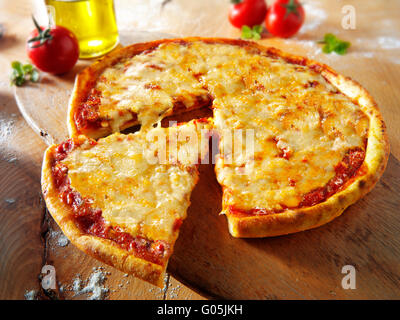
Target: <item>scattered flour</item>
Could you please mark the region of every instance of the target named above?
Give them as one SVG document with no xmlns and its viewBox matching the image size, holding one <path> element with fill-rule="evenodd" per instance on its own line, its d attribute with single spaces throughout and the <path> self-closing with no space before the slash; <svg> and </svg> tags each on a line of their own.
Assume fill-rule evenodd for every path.
<svg viewBox="0 0 400 320">
<path fill-rule="evenodd" d="M 75 279 L 73 280 L 72 289 L 75 293 L 81 292 L 80 291 L 82 287 L 82 281 L 80 277 L 82 276 L 79 274 L 77 274 Z"/>
<path fill-rule="evenodd" d="M 371 58 L 375 57 L 375 54 L 372 52 L 358 52 L 357 54 L 362 57 L 365 58 Z"/>
<path fill-rule="evenodd" d="M 17 158 L 12 150 L 12 146 L 13 147 L 10 143 L 10 136 L 14 133 L 15 125 L 15 119 L 17 118 L 17 114 L 14 113 L 10 114 L 4 112 L 0 112 L 0 144 L 5 146 L 7 148 L 2 149 L 0 154 L 0 158 L 10 163 L 13 163 L 17 161 Z"/>
<path fill-rule="evenodd" d="M 299 34 L 304 34 L 317 29 L 327 18 L 327 14 L 324 9 L 318 7 L 316 3 L 305 3 L 304 5 L 304 9 L 306 13 L 305 16 L 305 20 L 304 24 L 299 31 Z"/>
<path fill-rule="evenodd" d="M 7 204 L 11 205 L 15 203 L 16 201 L 16 199 L 12 198 L 5 198 L 4 200 Z"/>
<path fill-rule="evenodd" d="M 391 63 L 400 64 L 400 39 L 396 34 L 391 31 L 395 29 L 395 22 L 391 19 L 382 20 L 382 18 L 372 22 L 369 26 L 371 29 L 371 37 L 360 37 L 355 40 L 351 40 L 352 44 L 346 56 L 351 56 L 357 58 L 364 58 L 368 59 L 377 57 L 378 55 L 380 59 L 384 59 Z M 320 39 L 314 39 L 317 32 L 331 32 L 346 40 L 346 35 L 342 32 L 348 32 L 342 28 L 339 21 L 335 30 L 320 30 L 323 26 L 328 17 L 328 13 L 322 8 L 320 3 L 314 1 L 309 3 L 304 3 L 304 7 L 306 14 L 305 22 L 298 34 L 291 39 L 283 39 L 284 42 L 289 44 L 293 40 L 310 51 L 309 56 L 315 58 L 322 53 L 322 46 L 316 42 Z M 332 53 L 325 57 L 333 60 L 339 59 L 343 60 L 343 56 Z M 379 54 L 382 50 L 386 51 L 384 55 Z"/>
<path fill-rule="evenodd" d="M 60 293 L 64 293 L 66 291 L 66 287 L 59 282 L 58 281 L 59 291 Z"/>
<path fill-rule="evenodd" d="M 27 290 L 24 295 L 25 299 L 28 300 L 36 300 L 37 294 L 36 290 L 31 290 L 29 291 Z"/>
<path fill-rule="evenodd" d="M 69 243 L 69 242 L 68 238 L 64 235 L 62 231 L 58 231 L 50 230 L 50 232 L 49 234 L 51 239 L 56 239 L 56 244 L 61 247 L 64 247 L 68 245 Z"/>
<path fill-rule="evenodd" d="M 396 49 L 400 49 L 400 38 L 393 37 L 387 36 L 382 36 L 377 38 L 377 41 L 380 47 L 380 48 L 389 50 Z"/>
<path fill-rule="evenodd" d="M 358 50 L 349 53 L 359 57 L 367 58 L 371 58 L 379 56 L 380 59 L 384 59 L 392 63 L 396 64 L 400 64 L 400 38 L 391 36 L 384 35 L 373 38 L 359 38 L 354 41 L 354 46 Z M 381 52 L 385 52 L 385 55 L 379 54 Z"/>
<path fill-rule="evenodd" d="M 377 50 L 381 49 L 386 50 L 391 50 L 395 51 L 400 50 L 400 38 L 395 37 L 391 36 L 378 36 L 380 37 L 372 38 L 358 38 L 355 42 L 359 47 L 363 47 L 364 49 L 373 50 Z"/>
<path fill-rule="evenodd" d="M 73 282 L 72 288 L 74 292 L 74 296 L 78 296 L 84 294 L 92 294 L 89 296 L 89 300 L 101 300 L 105 299 L 108 295 L 110 290 L 104 286 L 107 274 L 104 271 L 102 267 L 94 268 L 94 269 L 84 287 L 84 283 L 81 279 L 80 274 L 77 275 Z"/>
<path fill-rule="evenodd" d="M 181 286 L 179 284 L 174 287 L 170 287 L 168 291 L 169 297 L 171 299 L 178 299 L 180 290 L 181 288 Z"/>
<path fill-rule="evenodd" d="M 15 122 L 16 114 L 11 114 L 11 118 L 6 114 L 3 112 L 1 113 L 0 114 L 0 142 L 5 142 L 12 133 L 15 125 Z"/>
<path fill-rule="evenodd" d="M 57 243 L 59 246 L 64 247 L 68 245 L 69 243 L 69 241 L 67 237 L 63 234 L 59 236 Z"/>
</svg>

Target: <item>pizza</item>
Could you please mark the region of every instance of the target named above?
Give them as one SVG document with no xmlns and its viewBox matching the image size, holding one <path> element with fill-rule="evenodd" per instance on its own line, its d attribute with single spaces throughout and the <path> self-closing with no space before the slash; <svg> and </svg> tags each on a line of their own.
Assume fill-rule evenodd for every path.
<svg viewBox="0 0 400 320">
<path fill-rule="evenodd" d="M 85 69 L 76 79 L 69 106 L 68 119 L 68 129 L 71 136 L 83 134 L 89 137 L 96 138 L 140 124 L 144 129 L 150 127 L 166 116 L 204 107 L 210 106 L 212 99 L 209 92 L 198 79 L 197 75 L 191 71 L 186 69 L 188 65 L 179 63 L 181 55 L 180 46 L 172 46 L 168 52 L 164 51 L 161 55 L 156 55 L 162 51 L 152 49 L 162 42 L 154 42 L 153 45 L 143 44 L 134 45 L 112 53 Z"/>
<path fill-rule="evenodd" d="M 197 163 L 200 157 L 207 155 L 208 142 L 205 127 L 206 121 L 196 121 L 181 125 L 167 128 L 156 127 L 146 132 L 140 131 L 126 135 L 115 133 L 105 138 L 96 140 L 83 136 L 73 137 L 58 145 L 52 145 L 46 151 L 43 164 L 42 179 L 43 191 L 48 208 L 55 220 L 72 243 L 85 252 L 123 271 L 137 276 L 162 288 L 165 270 L 181 225 L 186 216 L 186 211 L 190 203 L 190 194 L 198 179 Z M 191 143 L 195 140 L 203 141 L 202 145 Z M 168 151 L 162 155 L 163 149 Z M 200 134 L 204 135 L 202 140 Z"/>
<path fill-rule="evenodd" d="M 222 189 L 222 214 L 226 215 L 230 234 L 234 237 L 263 237 L 283 235 L 318 227 L 332 220 L 372 189 L 384 171 L 389 156 L 389 145 L 384 122 L 376 104 L 367 91 L 356 82 L 339 74 L 326 65 L 249 41 L 211 38 L 187 38 L 163 40 L 133 45 L 112 52 L 77 75 L 69 106 L 67 123 L 71 140 L 63 147 L 50 147 L 46 154 L 43 170 L 43 188 L 50 211 L 57 221 L 69 221 L 64 231 L 80 247 L 105 262 L 157 284 L 172 251 L 177 234 L 172 220 L 159 219 L 151 211 L 154 206 L 169 213 L 169 203 L 145 200 L 131 196 L 120 202 L 125 190 L 117 187 L 122 184 L 130 190 L 145 177 L 156 183 L 147 186 L 156 193 L 158 184 L 167 183 L 170 195 L 182 205 L 176 207 L 180 221 L 184 219 L 191 192 L 198 178 L 195 159 L 201 159 L 207 152 L 209 137 L 216 138 L 219 152 L 215 162 L 215 175 Z M 178 144 L 186 156 L 181 162 L 174 157 L 172 163 L 155 164 L 146 175 L 137 175 L 135 170 L 143 170 L 144 163 L 130 160 L 131 150 L 119 149 L 119 141 L 133 141 L 132 149 L 143 147 L 146 154 L 151 148 L 144 136 L 176 130 L 193 131 L 201 143 L 187 139 Z M 61 186 L 68 185 L 69 190 L 86 204 L 106 222 L 107 235 L 94 233 L 80 226 L 76 218 L 64 220 L 64 215 L 81 216 L 66 206 L 74 207 L 74 200 L 64 200 L 56 168 L 59 164 L 63 169 Z M 212 118 L 197 120 L 164 129 L 159 123 L 168 116 L 205 108 L 212 109 Z M 110 235 L 121 229 L 129 237 L 138 238 L 151 253 L 142 254 L 142 249 L 129 251 Z M 170 177 L 157 175 L 160 167 L 187 175 L 187 180 L 171 185 Z M 150 276 L 142 270 L 151 264 L 161 266 L 156 272 Z M 125 135 L 120 132 L 137 124 L 140 128 L 137 133 Z M 113 165 L 103 175 L 102 167 L 110 160 Z M 166 249 L 162 254 L 156 248 L 160 241 Z M 133 222 L 139 214 L 140 228 Z M 113 164 L 113 153 L 118 157 L 117 165 Z M 126 183 L 114 180 L 121 177 L 121 171 Z M 163 257 L 153 261 L 152 254 Z M 150 179 L 155 174 L 158 180 Z M 130 170 L 124 171 L 128 163 Z"/>
</svg>

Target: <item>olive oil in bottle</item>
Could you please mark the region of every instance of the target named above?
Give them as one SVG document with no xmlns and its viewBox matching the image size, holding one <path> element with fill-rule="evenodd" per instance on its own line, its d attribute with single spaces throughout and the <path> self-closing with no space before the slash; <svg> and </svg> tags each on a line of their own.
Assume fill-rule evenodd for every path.
<svg viewBox="0 0 400 320">
<path fill-rule="evenodd" d="M 115 15 L 113 0 L 45 0 L 50 17 L 56 25 L 60 25 L 65 27 L 72 31 L 76 36 L 79 42 L 80 52 L 80 58 L 92 58 L 100 56 L 110 51 L 118 44 L 119 38 Z"/>
</svg>

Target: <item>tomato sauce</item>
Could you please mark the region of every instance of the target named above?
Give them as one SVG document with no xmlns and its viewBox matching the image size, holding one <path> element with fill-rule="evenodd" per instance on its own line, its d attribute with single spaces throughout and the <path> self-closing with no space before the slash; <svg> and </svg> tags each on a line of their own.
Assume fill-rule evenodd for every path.
<svg viewBox="0 0 400 320">
<path fill-rule="evenodd" d="M 76 126 L 78 130 L 86 129 L 97 128 L 101 127 L 101 120 L 99 116 L 99 108 L 101 101 L 101 92 L 98 90 L 93 88 L 85 102 L 80 105 L 75 115 L 74 114 L 74 119 Z"/>
</svg>

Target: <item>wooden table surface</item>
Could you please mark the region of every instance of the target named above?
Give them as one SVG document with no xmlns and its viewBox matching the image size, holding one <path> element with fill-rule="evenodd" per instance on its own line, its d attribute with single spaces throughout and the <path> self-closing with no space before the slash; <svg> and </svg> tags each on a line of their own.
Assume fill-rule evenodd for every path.
<svg viewBox="0 0 400 320">
<path fill-rule="evenodd" d="M 27 35 L 32 28 L 30 13 L 40 14 L 37 7 L 38 0 L 0 0 L 0 23 L 4 29 L 4 34 L 0 41 L 0 299 L 24 299 L 25 293 L 33 293 L 40 298 L 50 298 L 42 292 L 39 277 L 43 265 L 50 264 L 55 267 L 58 286 L 56 293 L 57 298 L 87 299 L 90 295 L 74 296 L 73 283 L 78 278 L 85 281 L 100 264 L 81 253 L 72 245 L 66 245 L 54 222 L 46 215 L 40 189 L 41 161 L 46 144 L 27 124 L 19 111 L 14 98 L 13 90 L 9 85 L 10 62 L 14 60 L 27 61 L 24 47 Z M 327 64 L 361 83 L 377 101 L 387 125 L 391 148 L 391 162 L 398 171 L 390 173 L 398 175 L 400 152 L 400 41 L 400 0 L 350 0 L 346 1 L 305 1 L 307 20 L 300 33 L 290 40 L 270 39 L 262 40 L 265 44 L 279 47 L 293 53 L 304 54 Z M 228 0 L 175 0 L 167 1 L 115 0 L 119 29 L 128 32 L 132 30 L 145 30 L 169 33 L 181 36 L 206 36 L 239 37 L 239 32 L 230 25 L 227 19 Z M 170 276 L 166 278 L 165 287 L 161 290 L 133 277 L 128 277 L 111 268 L 105 267 L 107 279 L 103 285 L 109 290 L 108 299 L 203 299 L 207 297 L 199 294 Z M 332 32 L 353 44 L 346 56 L 325 55 L 316 43 L 326 32 Z M 341 27 L 343 5 L 352 5 L 356 11 L 356 29 L 346 30 Z M 385 274 L 386 278 L 399 279 L 400 271 L 399 256 L 375 257 L 385 264 L 395 264 L 391 270 L 398 270 L 396 274 Z M 378 292 L 371 296 L 395 297 L 395 292 Z M 389 243 L 399 238 L 397 234 L 388 236 L 383 240 Z M 400 207 L 398 202 L 394 207 Z M 272 291 L 270 297 L 275 297 Z"/>
</svg>

